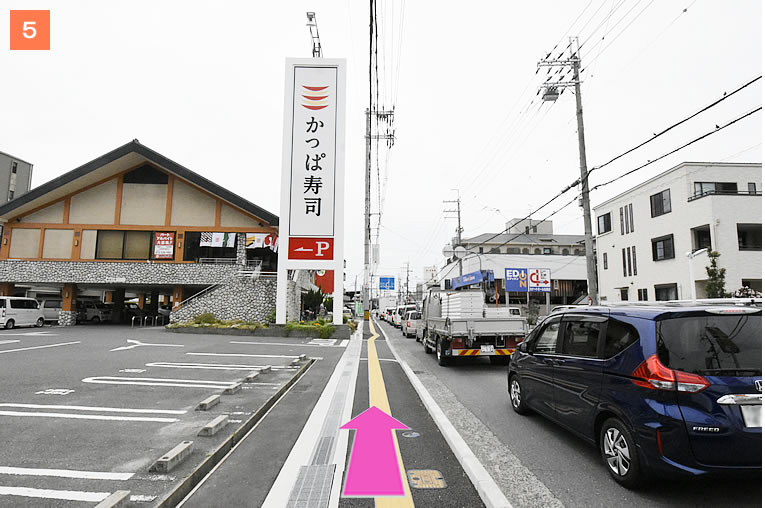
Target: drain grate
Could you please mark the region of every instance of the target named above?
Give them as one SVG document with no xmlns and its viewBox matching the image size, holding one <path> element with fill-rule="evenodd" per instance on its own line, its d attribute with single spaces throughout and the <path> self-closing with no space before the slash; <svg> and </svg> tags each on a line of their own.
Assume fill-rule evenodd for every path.
<svg viewBox="0 0 765 508">
<path fill-rule="evenodd" d="M 307 508 L 324 507 L 328 505 L 334 476 L 335 464 L 329 465 L 320 465 L 302 466 L 300 470 L 299 475 L 290 495 L 290 498 L 287 504 L 287 508 Z"/>
</svg>

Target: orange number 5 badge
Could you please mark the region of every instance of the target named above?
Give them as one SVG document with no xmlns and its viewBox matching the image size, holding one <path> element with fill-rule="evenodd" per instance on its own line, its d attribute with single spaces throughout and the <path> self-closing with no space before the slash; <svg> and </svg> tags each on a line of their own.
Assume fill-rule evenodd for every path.
<svg viewBox="0 0 765 508">
<path fill-rule="evenodd" d="M 10 50 L 50 50 L 50 10 L 10 10 Z"/>
</svg>

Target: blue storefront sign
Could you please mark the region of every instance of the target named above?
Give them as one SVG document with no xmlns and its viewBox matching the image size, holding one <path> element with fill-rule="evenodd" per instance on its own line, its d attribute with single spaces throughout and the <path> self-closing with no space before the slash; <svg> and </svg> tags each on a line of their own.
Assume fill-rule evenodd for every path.
<svg viewBox="0 0 765 508">
<path fill-rule="evenodd" d="M 454 289 L 461 287 L 479 283 L 484 279 L 490 282 L 494 282 L 494 275 L 493 271 L 489 270 L 484 272 L 479 271 L 473 272 L 451 279 L 451 288 Z"/>
<path fill-rule="evenodd" d="M 505 268 L 505 290 L 509 292 L 529 292 L 528 283 L 528 273 L 526 268 Z"/>
</svg>

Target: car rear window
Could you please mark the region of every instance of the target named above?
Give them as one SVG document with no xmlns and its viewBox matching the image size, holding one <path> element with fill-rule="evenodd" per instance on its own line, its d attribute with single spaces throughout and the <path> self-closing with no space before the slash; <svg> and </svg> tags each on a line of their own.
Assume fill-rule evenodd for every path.
<svg viewBox="0 0 765 508">
<path fill-rule="evenodd" d="M 761 311 L 756 313 L 730 314 L 715 314 L 705 313 L 667 318 L 657 322 L 657 352 L 663 365 L 674 369 L 704 375 L 733 376 L 756 376 L 762 373 L 762 344 Z"/>
</svg>

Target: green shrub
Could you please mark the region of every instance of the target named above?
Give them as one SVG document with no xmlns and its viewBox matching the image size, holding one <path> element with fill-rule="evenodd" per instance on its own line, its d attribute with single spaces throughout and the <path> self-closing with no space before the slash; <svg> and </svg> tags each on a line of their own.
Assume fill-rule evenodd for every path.
<svg viewBox="0 0 765 508">
<path fill-rule="evenodd" d="M 275 308 L 266 316 L 265 321 L 268 324 L 272 324 L 276 322 L 276 310 Z"/>
<path fill-rule="evenodd" d="M 193 323 L 200 324 L 214 324 L 217 320 L 214 314 L 210 312 L 205 312 L 193 317 Z"/>
</svg>

